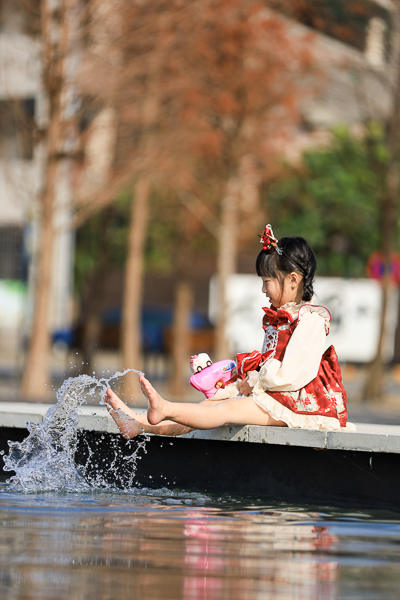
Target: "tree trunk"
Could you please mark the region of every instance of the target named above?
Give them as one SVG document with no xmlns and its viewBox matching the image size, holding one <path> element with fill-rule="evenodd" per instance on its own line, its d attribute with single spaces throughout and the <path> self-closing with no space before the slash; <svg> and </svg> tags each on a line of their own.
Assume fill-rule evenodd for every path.
<svg viewBox="0 0 400 600">
<path fill-rule="evenodd" d="M 227 284 L 230 276 L 236 272 L 237 254 L 237 239 L 238 199 L 234 183 L 230 182 L 228 184 L 226 193 L 222 201 L 221 208 L 221 223 L 218 244 L 217 267 L 218 291 L 219 310 L 216 331 L 216 360 L 222 360 L 228 358 L 231 351 L 229 344 L 227 333 L 227 318 L 228 314 L 227 289 Z"/>
<path fill-rule="evenodd" d="M 391 256 L 394 250 L 394 245 L 398 216 L 398 203 L 400 188 L 398 159 L 400 143 L 400 2 L 397 0 L 394 16 L 395 24 L 393 36 L 394 40 L 393 63 L 394 74 L 393 81 L 393 100 L 391 116 L 388 126 L 388 142 L 389 158 L 386 172 L 385 193 L 381 204 L 382 220 L 382 250 L 385 261 L 385 272 L 382 284 L 382 299 L 379 334 L 376 355 L 369 368 L 363 394 L 363 400 L 383 400 L 385 366 L 383 353 L 385 345 L 385 332 L 387 317 L 388 298 L 390 287 L 389 267 Z"/>
<path fill-rule="evenodd" d="M 50 345 L 49 315 L 50 309 L 54 231 L 54 209 L 56 189 L 56 183 L 59 160 L 57 156 L 62 147 L 63 136 L 62 129 L 62 95 L 64 84 L 64 64 L 69 33 L 65 2 L 59 8 L 60 25 L 58 43 L 54 44 L 53 9 L 43 0 L 41 8 L 42 16 L 43 72 L 44 87 L 49 97 L 49 121 L 47 139 L 47 156 L 44 177 L 44 191 L 40 201 L 41 215 L 41 227 L 39 239 L 38 260 L 36 267 L 36 279 L 34 313 L 33 322 L 28 352 L 20 390 L 21 395 L 28 398 L 39 399 L 47 395 L 49 389 L 44 386 L 49 382 L 48 364 Z"/>
<path fill-rule="evenodd" d="M 177 284 L 176 293 L 174 322 L 173 335 L 173 377 L 171 385 L 171 390 L 174 395 L 178 397 L 182 397 L 187 389 L 187 382 L 185 385 L 185 376 L 187 381 L 189 375 L 190 347 L 190 337 L 191 333 L 190 324 L 190 320 L 193 304 L 193 290 L 191 284 L 186 280 L 180 279 Z"/>
<path fill-rule="evenodd" d="M 151 187 L 148 179 L 142 178 L 136 183 L 132 205 L 131 219 L 129 236 L 127 262 L 126 264 L 121 337 L 123 358 L 123 368 L 133 368 L 140 370 L 142 365 L 141 348 L 141 305 L 143 285 L 144 251 L 148 218 L 148 206 Z M 137 378 L 128 374 L 125 378 L 125 400 L 136 399 L 139 393 Z"/>
<path fill-rule="evenodd" d="M 53 218 L 53 207 L 56 171 L 56 165 L 55 161 L 50 161 L 47 170 L 47 187 L 42 206 L 42 218 L 39 241 L 38 260 L 36 267 L 36 284 L 34 306 L 34 314 L 29 346 L 23 375 L 21 383 L 20 392 L 23 397 L 34 399 L 44 399 L 48 394 L 50 389 L 46 387 L 49 382 L 49 356 L 50 344 L 49 317 L 52 273 L 53 243 L 54 239 Z"/>
</svg>

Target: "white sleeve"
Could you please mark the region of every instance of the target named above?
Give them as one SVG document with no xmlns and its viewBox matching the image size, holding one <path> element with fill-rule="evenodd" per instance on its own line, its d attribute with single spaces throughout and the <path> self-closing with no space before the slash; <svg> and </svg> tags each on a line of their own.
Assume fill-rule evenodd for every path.
<svg viewBox="0 0 400 600">
<path fill-rule="evenodd" d="M 276 359 L 269 359 L 260 370 L 258 384 L 267 391 L 296 391 L 303 387 L 315 378 L 318 372 L 322 356 L 325 349 L 326 342 L 325 319 L 316 312 L 305 312 L 289 341 L 282 362 Z"/>
</svg>

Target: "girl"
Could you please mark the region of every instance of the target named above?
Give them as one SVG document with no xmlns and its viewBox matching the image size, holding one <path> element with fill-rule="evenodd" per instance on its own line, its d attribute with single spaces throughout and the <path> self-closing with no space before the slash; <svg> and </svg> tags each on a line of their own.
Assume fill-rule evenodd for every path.
<svg viewBox="0 0 400 600">
<path fill-rule="evenodd" d="M 237 355 L 237 380 L 220 389 L 212 398 L 199 404 L 169 402 L 162 398 L 144 377 L 140 377 L 141 387 L 149 402 L 147 418 L 130 410 L 111 390 L 107 390 L 106 401 L 109 410 L 124 437 L 130 438 L 142 431 L 171 435 L 180 435 L 192 429 L 210 429 L 224 424 L 261 425 L 339 429 L 347 424 L 346 395 L 336 354 L 332 346 L 324 353 L 330 322 L 330 315 L 327 309 L 313 303 L 313 282 L 317 264 L 314 253 L 302 237 L 275 238 L 269 224 L 260 237 L 264 247 L 257 257 L 256 269 L 263 282 L 263 290 L 272 306 L 264 309 L 263 325 L 265 336 L 262 352 L 257 351 Z"/>
</svg>

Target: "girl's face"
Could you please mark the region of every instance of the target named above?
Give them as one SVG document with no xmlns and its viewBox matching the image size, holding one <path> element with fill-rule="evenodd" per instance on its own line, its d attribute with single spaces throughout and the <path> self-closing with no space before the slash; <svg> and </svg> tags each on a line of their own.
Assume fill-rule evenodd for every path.
<svg viewBox="0 0 400 600">
<path fill-rule="evenodd" d="M 300 302 L 299 293 L 300 293 L 299 286 L 301 278 L 295 272 L 286 276 L 283 281 L 283 288 L 279 279 L 270 277 L 262 277 L 263 287 L 262 285 L 262 290 L 270 300 L 272 306 L 279 308 L 289 302 Z"/>
</svg>

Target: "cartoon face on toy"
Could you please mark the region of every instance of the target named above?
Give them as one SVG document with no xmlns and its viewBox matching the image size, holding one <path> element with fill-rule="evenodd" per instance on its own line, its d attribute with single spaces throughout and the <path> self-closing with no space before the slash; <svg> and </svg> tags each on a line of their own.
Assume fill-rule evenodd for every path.
<svg viewBox="0 0 400 600">
<path fill-rule="evenodd" d="M 236 373 L 236 363 L 229 359 L 228 360 L 218 361 L 198 371 L 194 372 L 190 379 L 190 384 L 199 391 L 203 392 L 207 398 L 214 396 L 218 389 L 232 378 Z"/>
<path fill-rule="evenodd" d="M 197 373 L 201 371 L 205 368 L 211 366 L 212 362 L 208 354 L 204 353 L 200 353 L 199 355 L 194 355 L 191 357 L 190 364 L 190 369 L 192 373 Z"/>
</svg>

